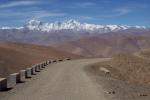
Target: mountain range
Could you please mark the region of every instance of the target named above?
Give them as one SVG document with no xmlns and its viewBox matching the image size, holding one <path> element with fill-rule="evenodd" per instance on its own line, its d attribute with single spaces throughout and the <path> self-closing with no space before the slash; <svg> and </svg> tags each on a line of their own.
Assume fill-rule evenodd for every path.
<svg viewBox="0 0 150 100">
<path fill-rule="evenodd" d="M 101 25 L 91 24 L 85 23 L 81 23 L 75 20 L 70 20 L 62 22 L 59 22 L 57 21 L 53 23 L 44 23 L 40 21 L 36 20 L 32 20 L 28 21 L 23 27 L 15 27 L 17 28 L 13 27 L 12 28 L 10 27 L 1 27 L 1 29 L 25 29 L 37 31 L 50 32 L 64 30 L 70 30 L 76 32 L 82 32 L 97 33 L 101 33 L 114 32 L 122 30 L 131 29 L 146 29 L 146 27 L 144 26 L 136 26 L 120 25 Z"/>
<path fill-rule="evenodd" d="M 49 42 L 47 41 L 53 42 L 68 41 L 76 39 L 79 39 L 83 37 L 87 37 L 96 36 L 100 34 L 115 32 L 126 31 L 136 31 L 136 32 L 148 30 L 149 29 L 144 26 L 136 26 L 118 25 L 99 25 L 93 24 L 81 23 L 77 21 L 73 20 L 63 21 L 65 22 L 59 22 L 57 21 L 53 23 L 44 23 L 40 21 L 34 20 L 30 20 L 22 26 L 20 27 L 1 27 L 0 30 L 0 40 L 12 41 L 31 42 L 39 44 L 49 44 Z M 43 41 L 43 37 L 44 39 L 46 41 Z M 36 41 L 36 42 L 34 41 L 35 39 Z"/>
<path fill-rule="evenodd" d="M 121 52 L 128 52 L 128 53 L 137 51 L 142 49 L 149 48 L 150 48 L 149 44 L 150 42 L 149 40 L 150 36 L 150 29 L 146 27 L 142 26 L 137 26 L 117 25 L 101 25 L 82 23 L 79 22 L 74 20 L 70 20 L 62 22 L 46 23 L 44 23 L 40 21 L 34 20 L 30 20 L 30 21 L 26 23 L 21 27 L 14 28 L 8 27 L 2 27 L 0 30 L 0 41 L 3 42 L 10 42 L 29 43 L 43 45 L 51 46 L 56 48 L 57 49 L 65 51 L 79 55 L 91 57 L 106 57 L 111 56 L 115 54 L 117 54 Z"/>
<path fill-rule="evenodd" d="M 71 30 L 77 32 L 82 32 L 97 33 L 102 33 L 113 32 L 121 30 L 132 29 L 132 28 L 137 29 L 146 29 L 146 27 L 142 26 L 133 26 L 121 25 L 123 26 L 119 25 L 121 26 L 117 25 L 98 25 L 85 23 L 81 23 L 75 20 L 70 20 L 62 22 L 46 23 L 42 23 L 41 21 L 31 20 L 30 21 L 26 23 L 24 27 L 30 30 L 34 30 L 48 32 L 63 30 Z"/>
</svg>

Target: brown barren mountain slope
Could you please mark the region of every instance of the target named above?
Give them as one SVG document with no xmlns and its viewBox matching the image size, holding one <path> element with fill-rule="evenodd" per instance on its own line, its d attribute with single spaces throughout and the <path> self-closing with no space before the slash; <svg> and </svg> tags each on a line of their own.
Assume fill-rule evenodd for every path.
<svg viewBox="0 0 150 100">
<path fill-rule="evenodd" d="M 136 39 L 128 37 L 123 37 L 116 39 L 117 38 L 112 38 L 108 39 L 101 37 L 90 37 L 88 38 L 83 38 L 75 41 L 71 41 L 60 44 L 57 44 L 53 47 L 57 48 L 57 47 L 61 50 L 62 50 L 76 54 L 81 55 L 83 55 L 89 57 L 112 57 L 114 55 L 125 52 L 127 53 L 131 53 L 141 50 L 140 46 L 137 41 Z M 63 45 L 63 47 L 60 47 L 60 45 Z"/>
<path fill-rule="evenodd" d="M 51 47 L 41 46 L 29 44 L 10 43 L 0 43 L 0 77 L 5 77 L 9 74 L 15 72 L 16 72 L 21 69 L 24 69 L 31 66 L 32 65 L 40 62 L 43 61 L 50 59 L 57 58 L 61 58 L 70 57 L 75 58 L 80 57 L 69 53 L 60 51 L 55 49 Z"/>
<path fill-rule="evenodd" d="M 122 53 L 132 53 L 140 51 L 143 49 L 145 49 L 150 48 L 150 31 L 147 32 L 139 33 L 130 32 L 128 33 L 117 32 L 119 33 L 114 33 L 100 34 L 96 36 L 86 37 L 86 36 L 81 38 L 77 40 L 69 41 L 52 45 L 53 46 L 56 48 L 60 48 L 58 49 L 62 50 L 76 54 L 83 55 L 89 57 L 113 57 L 115 55 Z M 63 45 L 61 48 L 60 45 Z"/>
</svg>

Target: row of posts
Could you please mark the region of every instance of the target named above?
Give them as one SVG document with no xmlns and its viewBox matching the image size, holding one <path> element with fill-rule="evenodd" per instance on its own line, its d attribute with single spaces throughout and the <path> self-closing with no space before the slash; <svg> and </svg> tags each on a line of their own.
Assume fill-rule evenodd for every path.
<svg viewBox="0 0 150 100">
<path fill-rule="evenodd" d="M 66 59 L 51 60 L 45 61 L 39 64 L 33 65 L 32 67 L 28 68 L 24 69 L 26 70 L 21 70 L 17 73 L 10 74 L 7 78 L 0 78 L 0 91 L 4 91 L 9 90 L 15 87 L 17 83 L 24 83 L 26 80 L 26 78 L 32 78 L 32 75 L 36 75 L 37 72 L 41 72 L 41 70 L 42 70 L 48 66 L 50 64 L 63 61 L 70 60 L 72 59 L 68 58 L 64 58 Z"/>
</svg>

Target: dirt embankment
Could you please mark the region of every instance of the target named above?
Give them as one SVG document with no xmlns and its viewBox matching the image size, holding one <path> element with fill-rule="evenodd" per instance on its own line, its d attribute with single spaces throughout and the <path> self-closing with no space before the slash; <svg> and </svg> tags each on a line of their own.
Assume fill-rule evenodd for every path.
<svg viewBox="0 0 150 100">
<path fill-rule="evenodd" d="M 108 100 L 150 100 L 150 76 L 150 60 L 144 59 L 140 57 L 135 56 L 131 54 L 119 54 L 111 59 L 110 61 L 106 61 L 93 64 L 86 67 L 85 68 L 87 72 L 89 72 L 92 77 L 98 84 L 102 86 L 105 92 L 105 96 L 106 96 Z"/>
<path fill-rule="evenodd" d="M 115 79 L 117 79 L 125 81 L 130 83 L 145 84 L 150 84 L 150 69 L 149 65 L 150 67 L 150 62 L 149 60 L 138 57 L 131 54 L 121 54 L 114 56 L 112 59 L 112 60 L 105 62 L 95 63 L 97 64 L 92 65 L 91 70 L 95 73 L 102 76 L 111 77 Z M 104 71 L 100 70 L 101 66 L 103 69 L 103 67 L 109 70 L 110 72 L 110 74 L 105 75 Z"/>
</svg>

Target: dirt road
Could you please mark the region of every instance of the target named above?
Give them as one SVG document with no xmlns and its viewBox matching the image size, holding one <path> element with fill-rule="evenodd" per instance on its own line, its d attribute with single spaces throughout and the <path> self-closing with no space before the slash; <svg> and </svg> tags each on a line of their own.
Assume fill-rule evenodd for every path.
<svg viewBox="0 0 150 100">
<path fill-rule="evenodd" d="M 67 61 L 55 64 L 52 64 L 47 67 L 49 68 L 47 68 L 37 75 L 32 78 L 33 79 L 28 79 L 27 82 L 18 85 L 13 89 L 11 90 L 6 92 L 0 93 L 0 100 L 106 100 L 103 93 L 104 93 L 103 89 L 99 87 L 97 89 L 97 84 L 90 79 L 84 70 L 84 66 L 89 65 L 87 64 L 95 63 L 101 61 L 108 60 L 106 59 L 84 59 L 82 60 L 77 60 Z"/>
</svg>

